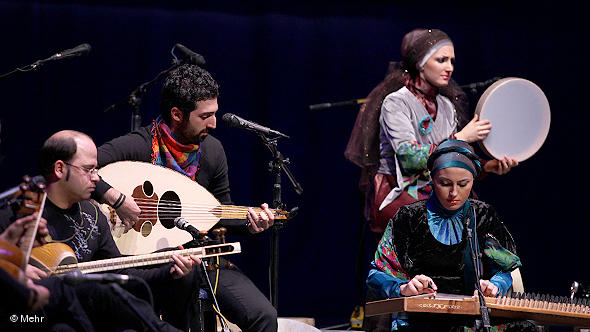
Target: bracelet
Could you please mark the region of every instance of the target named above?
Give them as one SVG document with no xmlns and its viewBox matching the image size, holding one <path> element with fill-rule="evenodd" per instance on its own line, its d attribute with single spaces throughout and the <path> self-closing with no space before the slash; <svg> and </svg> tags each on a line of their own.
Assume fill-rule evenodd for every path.
<svg viewBox="0 0 590 332">
<path fill-rule="evenodd" d="M 120 195 L 116 201 L 112 206 L 112 208 L 116 210 L 117 209 L 120 207 L 121 207 L 125 200 L 126 196 L 122 193 L 120 193 Z"/>
</svg>

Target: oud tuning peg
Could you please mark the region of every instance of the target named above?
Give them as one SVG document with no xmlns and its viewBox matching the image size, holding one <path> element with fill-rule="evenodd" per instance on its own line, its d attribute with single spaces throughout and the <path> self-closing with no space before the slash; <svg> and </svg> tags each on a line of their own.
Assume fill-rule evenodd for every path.
<svg viewBox="0 0 590 332">
<path fill-rule="evenodd" d="M 212 232 L 215 237 L 215 239 L 221 243 L 225 243 L 225 235 L 227 231 L 228 230 L 224 227 L 220 227 L 213 230 Z"/>
<path fill-rule="evenodd" d="M 212 231 L 212 232 L 215 237 L 215 239 L 219 241 L 221 236 L 221 230 L 218 228 L 217 228 Z"/>
<path fill-rule="evenodd" d="M 205 239 L 207 236 L 208 232 L 206 231 L 199 231 L 198 239 L 201 240 L 205 240 Z"/>
</svg>

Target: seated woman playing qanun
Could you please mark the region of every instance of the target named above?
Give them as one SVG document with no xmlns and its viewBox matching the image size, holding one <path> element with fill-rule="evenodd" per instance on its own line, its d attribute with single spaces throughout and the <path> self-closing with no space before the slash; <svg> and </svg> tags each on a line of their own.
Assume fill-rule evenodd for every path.
<svg viewBox="0 0 590 332">
<path fill-rule="evenodd" d="M 449 139 L 441 143 L 428 159 L 428 166 L 432 176 L 433 193 L 429 198 L 402 207 L 390 221 L 378 246 L 367 281 L 370 294 L 378 299 L 402 297 L 434 292 L 470 295 L 475 295 L 475 278 L 468 238 L 468 229 L 476 229 L 472 233 L 477 242 L 473 249 L 482 252 L 482 273 L 479 284 L 484 295 L 494 297 L 505 293 L 512 285 L 511 272 L 522 264 L 516 253 L 513 238 L 490 205 L 478 200 L 468 199 L 473 185 L 474 178 L 479 174 L 481 167 L 472 147 L 463 141 Z M 454 315 L 420 314 L 402 313 L 393 317 L 392 330 L 407 331 L 463 331 L 465 327 L 474 327 L 473 319 Z M 535 327 L 525 322 L 520 322 L 494 327 L 498 330 L 508 329 L 512 326 L 520 331 Z"/>
</svg>

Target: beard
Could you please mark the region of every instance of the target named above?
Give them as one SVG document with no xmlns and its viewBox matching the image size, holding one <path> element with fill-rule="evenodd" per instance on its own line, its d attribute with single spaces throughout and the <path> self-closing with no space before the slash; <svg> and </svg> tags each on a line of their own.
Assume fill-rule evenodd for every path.
<svg viewBox="0 0 590 332">
<path fill-rule="evenodd" d="M 178 132 L 181 134 L 176 137 L 179 143 L 186 144 L 200 144 L 207 136 L 210 131 L 206 128 L 202 130 L 195 134 L 190 130 L 188 121 L 186 121 L 180 124 Z"/>
</svg>

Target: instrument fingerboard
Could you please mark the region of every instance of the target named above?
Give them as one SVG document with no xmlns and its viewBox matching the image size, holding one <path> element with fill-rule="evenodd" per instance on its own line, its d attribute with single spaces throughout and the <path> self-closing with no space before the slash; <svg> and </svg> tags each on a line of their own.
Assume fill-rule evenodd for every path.
<svg viewBox="0 0 590 332">
<path fill-rule="evenodd" d="M 187 256 L 193 255 L 202 258 L 233 254 L 241 252 L 241 248 L 238 242 L 224 244 L 214 245 L 203 247 L 178 250 L 166 251 L 150 254 L 141 255 L 99 260 L 87 262 L 57 266 L 54 272 L 56 274 L 61 274 L 77 270 L 83 273 L 91 273 L 108 271 L 120 269 L 167 263 L 173 260 L 172 255 Z"/>
</svg>

